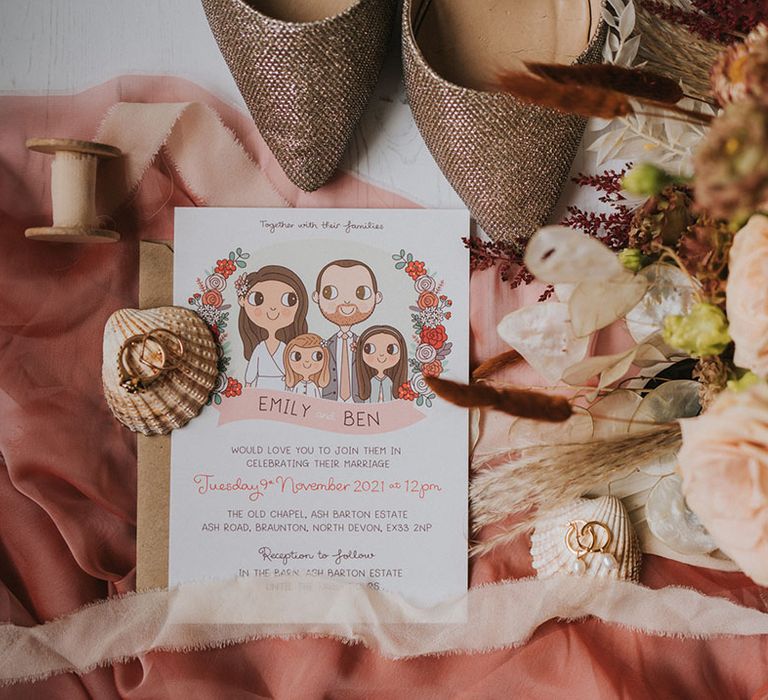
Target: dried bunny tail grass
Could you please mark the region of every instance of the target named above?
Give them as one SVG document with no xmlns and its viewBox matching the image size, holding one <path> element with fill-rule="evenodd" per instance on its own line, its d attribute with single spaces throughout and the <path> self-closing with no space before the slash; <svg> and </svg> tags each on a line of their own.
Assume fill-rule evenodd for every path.
<svg viewBox="0 0 768 700">
<path fill-rule="evenodd" d="M 475 553 L 484 553 L 531 529 L 534 515 L 557 510 L 597 486 L 629 474 L 654 460 L 676 452 L 682 443 L 679 423 L 675 422 L 651 430 L 607 440 L 565 445 L 539 446 L 521 449 L 517 460 L 495 468 L 478 472 L 471 481 L 470 494 L 473 528 L 475 532 L 486 526 L 500 521 L 512 515 L 523 514 L 522 519 L 503 532 L 474 547 Z"/>
<path fill-rule="evenodd" d="M 509 350 L 493 357 L 480 364 L 472 373 L 472 378 L 476 380 L 485 379 L 491 376 L 501 370 L 516 363 L 521 359 L 521 355 L 515 350 Z"/>
<path fill-rule="evenodd" d="M 641 69 L 627 68 L 610 64 L 601 64 L 587 65 L 581 64 L 567 65 L 525 62 L 526 66 L 531 73 L 541 77 L 561 84 L 591 86 L 617 91 L 629 96 L 664 103 L 675 104 L 685 97 L 683 91 L 677 82 L 665 76 Z"/>
<path fill-rule="evenodd" d="M 587 117 L 597 117 L 607 119 L 625 116 L 634 112 L 628 97 L 618 92 L 591 85 L 562 84 L 553 80 L 543 79 L 530 73 L 511 71 L 499 75 L 499 84 L 503 90 L 510 93 L 523 102 L 553 109 L 566 113 L 572 113 Z"/>
<path fill-rule="evenodd" d="M 637 13 L 636 28 L 641 37 L 637 61 L 644 61 L 648 69 L 683 83 L 687 89 L 700 98 L 711 100 L 710 81 L 710 72 L 723 46 L 717 43 L 700 38 L 683 27 L 661 19 L 643 8 L 642 1 L 636 4 Z"/>
<path fill-rule="evenodd" d="M 712 119 L 709 115 L 656 99 L 651 99 L 607 87 L 598 78 L 586 80 L 592 68 L 585 65 L 583 71 L 569 74 L 566 83 L 560 67 L 549 64 L 531 64 L 539 69 L 537 73 L 507 72 L 500 75 L 499 82 L 502 88 L 523 102 L 557 110 L 561 112 L 605 119 L 624 117 L 635 114 L 636 110 L 631 100 L 637 101 L 643 109 L 656 108 L 675 116 L 680 121 L 703 124 L 709 123 Z M 646 116 L 663 116 L 655 113 L 646 112 Z M 667 80 L 659 76 L 657 80 Z M 554 72 L 556 77 L 549 76 Z"/>
<path fill-rule="evenodd" d="M 486 384 L 467 385 L 434 377 L 426 377 L 427 384 L 437 395 L 453 404 L 466 408 L 487 407 L 512 415 L 547 422 L 565 422 L 572 414 L 573 410 L 570 403 L 566 398 L 528 390 L 509 388 L 495 388 Z"/>
</svg>

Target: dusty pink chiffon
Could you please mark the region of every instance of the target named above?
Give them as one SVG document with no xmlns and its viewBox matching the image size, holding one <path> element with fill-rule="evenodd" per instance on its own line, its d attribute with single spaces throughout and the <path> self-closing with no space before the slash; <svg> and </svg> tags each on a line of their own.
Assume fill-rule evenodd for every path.
<svg viewBox="0 0 768 700">
<path fill-rule="evenodd" d="M 130 77 L 70 97 L 0 97 L 0 374 L 0 621 L 30 626 L 71 611 L 93 600 L 133 589 L 135 556 L 135 439 L 109 416 L 100 391 L 101 335 L 104 321 L 115 308 L 137 304 L 137 238 L 169 238 L 172 233 L 172 207 L 195 205 L 177 182 L 172 185 L 163 162 L 150 172 L 133 200 L 113 216 L 124 240 L 113 246 L 56 246 L 25 241 L 23 228 L 50 222 L 48 163 L 43 156 L 26 152 L 24 138 L 39 135 L 91 138 L 107 108 L 119 101 L 204 101 L 217 110 L 264 169 L 280 195 L 294 206 L 409 206 L 407 201 L 344 174 L 313 196 L 298 192 L 281 173 L 249 119 L 192 84 L 178 79 Z M 137 661 L 94 671 L 82 677 L 60 676 L 38 684 L 1 689 L 2 698 L 156 698 L 192 696 L 201 698 L 488 697 L 766 697 L 768 642 L 765 638 L 686 640 L 652 637 L 589 620 L 575 623 L 547 622 L 524 647 L 480 655 L 457 655 L 393 662 L 365 649 L 328 640 L 260 641 L 220 650 L 184 654 L 152 653 Z M 649 555 L 641 582 L 648 586 L 683 585 L 765 611 L 765 592 L 742 575 L 697 569 Z M 477 362 L 505 348 L 494 331 L 497 319 L 537 291 L 510 291 L 491 271 L 473 275 L 472 354 Z M 472 585 L 532 574 L 525 540 L 472 563 Z M 598 343 L 605 352 L 623 341 L 614 334 L 605 334 Z M 486 440 L 501 433 L 503 422 L 493 419 Z M 517 382 L 536 381 L 526 370 L 517 370 Z"/>
</svg>

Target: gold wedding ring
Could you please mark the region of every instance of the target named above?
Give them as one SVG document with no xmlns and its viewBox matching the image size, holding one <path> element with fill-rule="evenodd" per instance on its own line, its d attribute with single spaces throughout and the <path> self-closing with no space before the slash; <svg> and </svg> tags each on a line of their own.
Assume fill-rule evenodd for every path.
<svg viewBox="0 0 768 700">
<path fill-rule="evenodd" d="M 118 366 L 120 385 L 129 393 L 141 392 L 162 376 L 179 366 L 184 354 L 184 343 L 179 336 L 165 328 L 156 328 L 142 334 L 136 334 L 126 339 L 121 346 L 118 355 Z M 133 349 L 140 346 L 137 354 Z"/>
<path fill-rule="evenodd" d="M 603 553 L 611 546 L 613 539 L 613 534 L 607 525 L 599 521 L 588 521 L 578 520 L 569 522 L 565 537 L 565 544 L 570 551 L 578 556 L 596 553 Z M 602 533 L 601 537 L 598 533 Z"/>
</svg>

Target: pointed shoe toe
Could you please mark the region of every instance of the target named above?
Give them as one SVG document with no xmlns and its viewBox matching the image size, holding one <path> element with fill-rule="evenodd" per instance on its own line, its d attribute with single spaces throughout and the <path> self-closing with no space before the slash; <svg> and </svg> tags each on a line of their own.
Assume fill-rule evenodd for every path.
<svg viewBox="0 0 768 700">
<path fill-rule="evenodd" d="M 289 179 L 302 190 L 313 191 L 325 184 L 336 172 L 348 143 L 374 89 L 386 52 L 397 0 L 295 0 L 282 4 L 276 0 L 201 0 L 213 35 L 262 136 Z"/>
<path fill-rule="evenodd" d="M 416 123 L 435 161 L 484 231 L 494 240 L 507 242 L 521 250 L 532 234 L 549 220 L 569 173 L 587 121 L 582 118 L 523 103 L 507 93 L 482 89 L 495 78 L 492 71 L 523 60 L 589 63 L 600 62 L 606 29 L 597 0 L 593 0 L 580 28 L 586 30 L 548 51 L 543 40 L 552 33 L 552 27 L 541 26 L 541 17 L 550 6 L 553 20 L 575 22 L 562 8 L 576 8 L 566 0 L 537 0 L 498 2 L 487 0 L 405 0 L 402 19 L 403 57 L 407 96 Z"/>
</svg>

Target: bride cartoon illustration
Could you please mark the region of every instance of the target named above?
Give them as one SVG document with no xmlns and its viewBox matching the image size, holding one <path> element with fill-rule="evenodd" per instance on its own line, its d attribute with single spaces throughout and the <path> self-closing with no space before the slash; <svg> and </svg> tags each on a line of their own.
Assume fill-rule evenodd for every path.
<svg viewBox="0 0 768 700">
<path fill-rule="evenodd" d="M 284 353 L 284 363 L 286 374 L 286 389 L 302 395 L 318 398 L 322 398 L 322 390 L 330 383 L 330 354 L 321 337 L 313 333 L 307 333 L 296 337 L 287 344 Z"/>
<path fill-rule="evenodd" d="M 356 362 L 357 382 L 360 401 L 366 403 L 376 403 L 390 401 L 398 398 L 397 394 L 398 388 L 407 381 L 408 365 L 406 343 L 401 333 L 391 326 L 379 325 L 370 327 L 361 334 L 356 344 Z"/>
<path fill-rule="evenodd" d="M 285 378 L 284 355 L 286 345 L 297 336 L 307 332 L 308 296 L 305 287 L 297 275 L 287 268 L 276 265 L 269 265 L 243 276 L 236 283 L 241 308 L 239 316 L 239 332 L 243 343 L 244 355 L 248 363 L 245 375 L 245 384 L 263 389 L 286 391 Z"/>
</svg>

